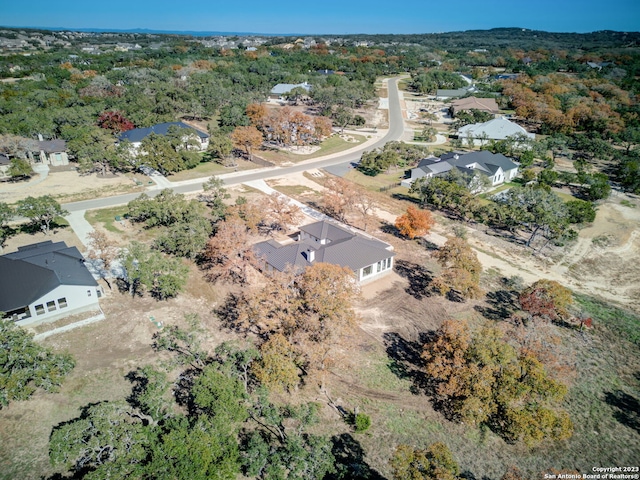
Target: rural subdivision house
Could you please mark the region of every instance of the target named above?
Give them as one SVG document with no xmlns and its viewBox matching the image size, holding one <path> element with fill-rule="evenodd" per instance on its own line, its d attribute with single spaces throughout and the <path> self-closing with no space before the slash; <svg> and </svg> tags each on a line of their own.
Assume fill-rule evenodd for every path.
<svg viewBox="0 0 640 480">
<path fill-rule="evenodd" d="M 535 139 L 535 134 L 527 132 L 524 128 L 517 124 L 510 121 L 503 117 L 498 117 L 486 122 L 475 124 L 466 125 L 457 130 L 457 137 L 464 140 L 469 139 L 473 139 L 474 145 L 478 146 L 482 146 L 485 141 L 490 140 L 504 140 L 509 137 L 524 136 L 530 139 Z"/>
<path fill-rule="evenodd" d="M 319 262 L 329 263 L 349 268 L 354 271 L 356 280 L 361 284 L 378 278 L 392 271 L 394 254 L 392 246 L 373 237 L 349 230 L 333 222 L 324 220 L 307 225 L 301 227 L 296 240 L 290 243 L 282 244 L 273 240 L 258 243 L 254 247 L 255 254 L 263 263 L 263 268 L 268 271 L 274 269 L 283 272 L 289 265 L 301 272 L 307 267 Z"/>
<path fill-rule="evenodd" d="M 494 154 L 488 151 L 483 150 L 469 153 L 451 152 L 444 154 L 440 157 L 434 157 L 422 159 L 416 168 L 411 170 L 411 177 L 402 181 L 401 186 L 409 187 L 417 179 L 423 177 L 445 176 L 451 169 L 457 169 L 464 173 L 472 172 L 489 177 L 492 186 L 496 186 L 514 179 L 518 173 L 518 164 L 501 154 Z"/>
<path fill-rule="evenodd" d="M 65 166 L 69 164 L 66 142 L 60 139 L 48 140 L 44 140 L 40 134 L 39 139 L 36 143 L 39 150 L 27 153 L 27 156 L 32 164 L 41 164 L 53 166 Z"/>
<path fill-rule="evenodd" d="M 43 321 L 52 321 L 70 315 L 99 309 L 98 300 L 103 292 L 84 263 L 84 258 L 76 247 L 69 247 L 63 242 L 46 241 L 22 247 L 15 252 L 0 256 L 0 311 L 21 325 L 27 325 Z"/>
<path fill-rule="evenodd" d="M 450 113 L 453 117 L 458 112 L 464 111 L 477 110 L 493 114 L 499 113 L 499 106 L 494 98 L 488 98 L 466 97 L 458 100 L 454 100 L 449 107 Z"/>
<path fill-rule="evenodd" d="M 270 99 L 280 100 L 284 100 L 286 95 L 294 89 L 299 87 L 305 89 L 308 93 L 311 89 L 311 85 L 306 82 L 298 84 L 290 84 L 284 83 L 275 85 L 271 90 L 269 96 Z"/>
<path fill-rule="evenodd" d="M 188 125 L 183 122 L 168 122 L 164 123 L 158 124 L 145 128 L 137 128 L 123 132 L 118 138 L 119 141 L 129 141 L 131 144 L 131 149 L 135 152 L 137 152 L 143 139 L 153 133 L 159 135 L 166 135 L 170 127 L 174 126 L 175 127 L 187 129 L 197 135 L 200 141 L 198 148 L 198 150 L 203 151 L 208 148 L 210 136 L 206 133 Z"/>
</svg>

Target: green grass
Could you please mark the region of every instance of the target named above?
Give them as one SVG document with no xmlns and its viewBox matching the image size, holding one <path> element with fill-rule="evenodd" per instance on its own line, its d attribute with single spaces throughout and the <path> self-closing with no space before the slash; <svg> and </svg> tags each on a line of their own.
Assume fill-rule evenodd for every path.
<svg viewBox="0 0 640 480">
<path fill-rule="evenodd" d="M 225 167 L 218 163 L 205 161 L 200 163 L 194 168 L 174 173 L 169 177 L 170 181 L 174 182 L 194 179 L 199 178 L 206 178 L 211 176 L 234 172 L 236 167 Z M 248 170 L 258 168 L 258 165 L 244 160 L 237 160 L 238 165 L 237 170 Z"/>
<path fill-rule="evenodd" d="M 620 203 L 621 205 L 626 206 L 630 208 L 636 208 L 636 205 L 629 201 L 630 200 L 624 199 L 620 201 Z"/>
<path fill-rule="evenodd" d="M 283 151 L 277 150 L 261 151 L 257 155 L 269 161 L 277 163 L 284 162 L 291 162 L 293 163 L 301 161 L 341 152 L 356 147 L 367 140 L 366 136 L 349 134 L 356 141 L 352 142 L 348 142 L 336 135 L 331 136 L 322 143 L 319 150 L 311 154 L 305 155 L 300 155 Z"/>
<path fill-rule="evenodd" d="M 367 361 L 357 373 L 362 383 L 366 388 L 390 392 L 409 392 L 412 382 L 406 378 L 401 378 L 394 372 L 395 368 L 393 360 L 389 359 L 387 355 L 378 351 L 377 354 L 370 356 Z"/>
<path fill-rule="evenodd" d="M 613 306 L 604 301 L 580 294 L 574 294 L 575 300 L 585 313 L 593 318 L 595 324 L 602 323 L 609 329 L 623 338 L 636 345 L 640 346 L 640 316 L 630 311 Z"/>
<path fill-rule="evenodd" d="M 127 213 L 128 209 L 126 206 L 118 206 L 109 208 L 87 211 L 85 214 L 85 219 L 94 226 L 99 223 L 102 223 L 107 230 L 114 233 L 121 233 L 121 231 L 115 227 L 114 223 L 116 215 L 122 217 Z"/>
<path fill-rule="evenodd" d="M 385 187 L 391 184 L 400 182 L 404 175 L 404 169 L 403 168 L 397 170 L 393 169 L 390 173 L 381 173 L 375 176 L 366 175 L 359 171 L 354 169 L 349 171 L 345 177 L 345 179 L 352 181 L 370 190 L 377 191 L 382 187 Z M 407 188 L 402 187 L 404 191 Z"/>
</svg>

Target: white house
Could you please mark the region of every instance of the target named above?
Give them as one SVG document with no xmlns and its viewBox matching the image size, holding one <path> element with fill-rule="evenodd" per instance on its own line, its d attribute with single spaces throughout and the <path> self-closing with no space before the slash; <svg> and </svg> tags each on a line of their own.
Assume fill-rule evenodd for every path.
<svg viewBox="0 0 640 480">
<path fill-rule="evenodd" d="M 333 222 L 324 220 L 301 227 L 296 241 L 286 244 L 281 244 L 273 240 L 257 243 L 254 248 L 257 258 L 262 259 L 267 270 L 272 269 L 284 271 L 289 265 L 301 271 L 317 262 L 329 263 L 347 267 L 354 271 L 356 280 L 360 283 L 368 282 L 392 271 L 394 253 L 391 245 L 359 232 L 351 231 Z"/>
<path fill-rule="evenodd" d="M 503 117 L 497 117 L 484 123 L 466 125 L 457 130 L 457 134 L 458 138 L 463 139 L 473 138 L 475 145 L 481 146 L 485 140 L 504 140 L 509 137 L 520 136 L 524 136 L 530 139 L 535 139 L 535 134 L 527 132 L 524 128 L 517 124 L 510 121 Z"/>
<path fill-rule="evenodd" d="M 469 173 L 472 169 L 475 173 L 487 176 L 491 182 L 492 187 L 512 180 L 518 175 L 518 164 L 501 154 L 494 154 L 488 151 L 484 150 L 466 153 L 452 152 L 444 154 L 439 158 L 435 157 L 427 158 L 420 161 L 417 167 L 411 170 L 411 177 L 402 181 L 401 186 L 410 187 L 415 180 L 422 177 L 430 178 L 436 176 L 443 176 L 453 169 L 457 169 L 464 173 Z"/>
<path fill-rule="evenodd" d="M 151 134 L 166 135 L 171 127 L 175 127 L 187 129 L 190 133 L 194 133 L 197 135 L 199 142 L 197 149 L 203 151 L 207 149 L 209 145 L 209 140 L 210 136 L 206 133 L 188 125 L 182 122 L 167 122 L 144 128 L 138 128 L 126 131 L 120 134 L 119 141 L 130 141 L 133 152 L 137 152 L 141 144 L 142 140 Z"/>
<path fill-rule="evenodd" d="M 76 247 L 67 247 L 64 242 L 47 241 L 18 248 L 18 251 L 0 257 L 0 310 L 21 325 L 27 325 L 44 321 L 51 321 L 71 315 L 99 309 L 98 301 L 102 292 L 96 281 L 85 266 L 83 257 Z"/>
</svg>

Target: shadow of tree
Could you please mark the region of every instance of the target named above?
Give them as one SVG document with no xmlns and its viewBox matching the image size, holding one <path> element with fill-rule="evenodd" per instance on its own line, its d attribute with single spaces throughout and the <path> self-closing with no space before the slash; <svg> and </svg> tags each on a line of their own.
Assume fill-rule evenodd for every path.
<svg viewBox="0 0 640 480">
<path fill-rule="evenodd" d="M 432 394 L 432 383 L 424 371 L 424 362 L 421 356 L 424 344 L 433 338 L 433 332 L 421 333 L 417 341 L 408 340 L 394 332 L 384 333 L 383 338 L 387 354 L 391 360 L 390 369 L 397 377 L 403 379 L 407 378 L 411 380 L 413 384 L 410 391 L 414 394 L 425 393 Z"/>
<path fill-rule="evenodd" d="M 395 271 L 401 276 L 405 278 L 409 281 L 409 285 L 405 291 L 416 299 L 420 299 L 431 296 L 429 287 L 433 278 L 432 273 L 423 266 L 403 260 L 399 260 L 395 262 Z"/>
<path fill-rule="evenodd" d="M 385 233 L 392 235 L 399 238 L 402 238 L 396 226 L 386 221 L 382 220 L 381 223 L 380 230 Z"/>
<path fill-rule="evenodd" d="M 515 312 L 519 310 L 518 296 L 518 292 L 514 290 L 496 290 L 498 291 L 487 292 L 486 299 L 488 306 L 476 306 L 473 308 L 486 318 L 495 321 L 502 321 L 508 319 Z"/>
<path fill-rule="evenodd" d="M 387 480 L 379 472 L 371 468 L 364 459 L 364 450 L 358 441 L 349 433 L 332 436 L 332 452 L 336 460 L 336 473 L 329 474 L 324 477 L 324 480 L 350 479 L 355 480 Z"/>
<path fill-rule="evenodd" d="M 635 430 L 640 434 L 640 401 L 636 398 L 620 390 L 617 390 L 613 392 L 607 392 L 605 396 L 605 401 L 610 405 L 615 408 L 614 417 L 621 423 L 626 426 Z"/>
</svg>

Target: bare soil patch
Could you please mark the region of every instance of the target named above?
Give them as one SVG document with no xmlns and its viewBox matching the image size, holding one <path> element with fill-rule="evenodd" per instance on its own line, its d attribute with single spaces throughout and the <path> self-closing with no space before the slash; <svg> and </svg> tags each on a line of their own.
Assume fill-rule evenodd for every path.
<svg viewBox="0 0 640 480">
<path fill-rule="evenodd" d="M 35 197 L 50 195 L 62 203 L 81 200 L 88 198 L 97 198 L 140 190 L 142 188 L 137 186 L 134 178 L 124 175 L 103 177 L 96 174 L 81 175 L 74 171 L 50 171 L 46 179 L 40 182 L 40 176 L 36 175 L 28 182 L 3 182 L 0 186 L 0 202 L 12 203 L 30 196 Z M 145 185 L 149 178 L 144 177 Z"/>
</svg>

